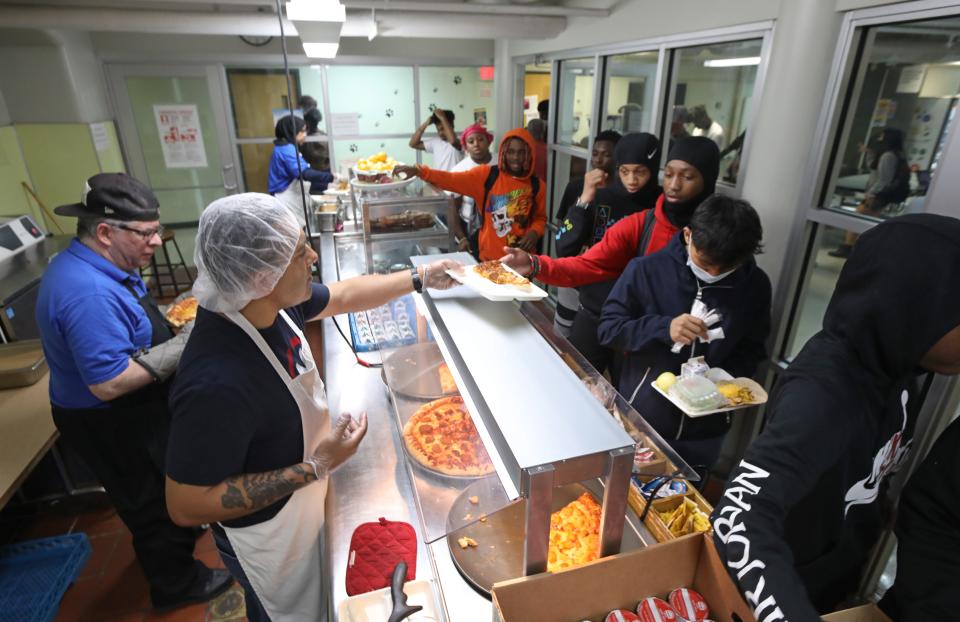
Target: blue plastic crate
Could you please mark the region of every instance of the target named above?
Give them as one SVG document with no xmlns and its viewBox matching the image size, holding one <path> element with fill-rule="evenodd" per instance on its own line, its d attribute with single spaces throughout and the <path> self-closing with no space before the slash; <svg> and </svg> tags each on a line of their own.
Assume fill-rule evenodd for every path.
<svg viewBox="0 0 960 622">
<path fill-rule="evenodd" d="M 91 546 L 85 534 L 79 533 L 17 543 L 0 548 L 0 622 L 48 622 L 53 620 L 58 612 L 61 599 L 68 587 L 77 577 L 91 552 Z"/>
</svg>

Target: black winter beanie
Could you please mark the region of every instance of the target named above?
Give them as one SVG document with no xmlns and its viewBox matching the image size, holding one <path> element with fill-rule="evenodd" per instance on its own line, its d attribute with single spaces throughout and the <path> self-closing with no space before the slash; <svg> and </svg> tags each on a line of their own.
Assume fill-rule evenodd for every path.
<svg viewBox="0 0 960 622">
<path fill-rule="evenodd" d="M 704 179 L 704 189 L 701 196 L 706 197 L 715 192 L 716 184 L 719 174 L 720 155 L 718 145 L 712 140 L 701 135 L 677 139 L 669 151 L 667 160 L 682 160 L 692 165 L 700 172 Z"/>
<path fill-rule="evenodd" d="M 661 153 L 660 142 L 656 136 L 649 133 L 643 132 L 641 133 L 629 133 L 623 136 L 617 143 L 614 150 L 614 158 L 617 166 L 633 164 L 641 164 L 651 171 L 655 175 L 659 168 L 659 162 Z"/>
</svg>

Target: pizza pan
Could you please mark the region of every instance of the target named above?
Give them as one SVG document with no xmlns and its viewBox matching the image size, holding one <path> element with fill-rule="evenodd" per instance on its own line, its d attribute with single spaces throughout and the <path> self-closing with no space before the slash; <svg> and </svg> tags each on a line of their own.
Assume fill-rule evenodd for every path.
<svg viewBox="0 0 960 622">
<path fill-rule="evenodd" d="M 498 582 L 523 576 L 525 498 L 489 515 L 486 520 L 455 529 L 455 525 L 462 524 L 462 517 L 469 513 L 476 515 L 477 509 L 485 505 L 484 486 L 472 485 L 465 489 L 455 501 L 449 513 L 447 542 L 455 565 L 466 581 L 482 594 L 489 597 L 493 585 Z M 588 490 L 580 483 L 554 488 L 552 511 L 557 511 Z M 478 543 L 477 547 L 461 548 L 458 543 L 458 537 L 471 537 Z M 477 495 L 479 503 L 474 505 L 469 499 Z M 601 499 L 594 493 L 594 499 Z M 625 524 L 625 533 L 629 530 Z"/>
<path fill-rule="evenodd" d="M 401 444 L 408 461 L 417 470 L 441 481 L 446 480 L 452 480 L 458 482 L 462 482 L 466 480 L 473 480 L 488 477 L 496 472 L 494 470 L 486 474 L 478 475 L 455 475 L 439 472 L 423 464 L 413 456 L 406 444 L 403 433 L 403 427 L 401 427 Z M 402 423 L 405 428 L 406 421 Z"/>
<path fill-rule="evenodd" d="M 445 361 L 435 342 L 424 342 L 398 348 L 384 360 L 384 374 L 390 388 L 394 391 L 408 397 L 430 400 L 458 393 L 444 394 L 441 389 L 438 367 Z"/>
</svg>

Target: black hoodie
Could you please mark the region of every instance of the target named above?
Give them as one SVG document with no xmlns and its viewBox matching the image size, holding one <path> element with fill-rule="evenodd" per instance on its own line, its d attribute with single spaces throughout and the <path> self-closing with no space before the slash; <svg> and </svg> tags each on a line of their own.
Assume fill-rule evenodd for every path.
<svg viewBox="0 0 960 622">
<path fill-rule="evenodd" d="M 759 620 L 814 621 L 857 586 L 867 557 L 882 528 L 879 501 L 887 476 L 896 470 L 910 451 L 916 405 L 910 398 L 921 357 L 942 337 L 960 323 L 960 220 L 934 215 L 911 215 L 883 222 L 860 237 L 842 271 L 824 318 L 823 329 L 810 340 L 776 384 L 767 408 L 768 424 L 733 473 L 712 518 L 717 549 Z"/>
<path fill-rule="evenodd" d="M 639 164 L 650 170 L 650 178 L 644 186 L 634 193 L 630 193 L 620 180 L 619 173 L 615 172 L 609 186 L 597 189 L 595 199 L 584 209 L 574 206 L 568 211 L 557 237 L 557 257 L 575 256 L 587 247 L 599 242 L 610 227 L 629 215 L 654 207 L 661 192 L 656 177 L 661 153 L 659 139 L 651 133 L 631 133 L 622 137 L 615 147 L 615 160 L 617 169 L 623 165 Z M 600 310 L 616 281 L 611 280 L 584 285 L 579 288 L 581 305 L 595 315 L 599 315 Z"/>
</svg>

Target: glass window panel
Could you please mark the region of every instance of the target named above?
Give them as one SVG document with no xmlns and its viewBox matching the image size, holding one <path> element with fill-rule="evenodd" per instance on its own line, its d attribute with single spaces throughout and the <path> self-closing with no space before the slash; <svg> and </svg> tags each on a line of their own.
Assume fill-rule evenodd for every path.
<svg viewBox="0 0 960 622">
<path fill-rule="evenodd" d="M 658 65 L 659 51 L 610 56 L 607 60 L 604 88 L 604 116 L 601 123 L 602 130 L 615 130 L 621 133 L 651 131 L 651 112 L 655 95 L 654 88 Z"/>
<path fill-rule="evenodd" d="M 420 111 L 422 120 L 436 108 L 452 111 L 455 116 L 454 126 L 457 132 L 476 121 L 482 122 L 488 127 L 495 127 L 493 88 L 494 80 L 481 80 L 480 67 L 419 67 L 419 92 L 421 105 L 425 109 Z"/>
<path fill-rule="evenodd" d="M 560 63 L 559 102 L 557 109 L 557 143 L 577 146 L 586 147 L 591 133 L 593 105 L 595 63 L 593 58 L 564 60 Z"/>
<path fill-rule="evenodd" d="M 761 56 L 762 38 L 743 41 L 722 43 L 679 49 L 676 53 L 675 76 L 672 83 L 674 107 L 671 116 L 671 139 L 689 135 L 704 135 L 715 140 L 721 150 L 721 181 L 736 183 L 740 165 L 740 157 L 752 105 L 753 91 Z"/>
<path fill-rule="evenodd" d="M 362 66 L 334 65 L 327 68 L 329 84 L 329 112 L 333 115 L 358 115 L 359 135 L 392 134 L 412 134 L 415 127 L 413 67 L 399 66 Z"/>
<path fill-rule="evenodd" d="M 371 156 L 380 151 L 384 151 L 399 162 L 411 164 L 416 162 L 416 152 L 409 146 L 407 138 L 372 138 L 368 139 L 345 139 L 333 141 L 334 156 L 336 160 L 337 171 L 345 172 L 356 163 L 359 158 Z"/>
<path fill-rule="evenodd" d="M 817 226 L 812 254 L 805 271 L 798 304 L 785 354 L 787 360 L 791 360 L 797 355 L 809 338 L 820 330 L 827 305 L 834 290 L 845 259 L 837 256 L 837 250 L 842 244 L 855 242 L 857 235 L 837 228 L 826 226 Z"/>
<path fill-rule="evenodd" d="M 289 109 L 287 83 L 283 70 L 228 68 L 227 75 L 236 133 L 237 138 L 273 138 L 275 134 L 275 120 L 283 116 L 283 111 Z M 299 99 L 300 93 L 299 81 L 297 71 L 291 72 L 293 96 L 295 100 Z M 320 100 L 319 91 L 312 96 Z"/>
<path fill-rule="evenodd" d="M 939 159 L 960 95 L 960 49 L 953 45 L 960 32 L 960 21 L 956 17 L 881 26 L 865 29 L 866 44 L 860 65 L 853 72 L 858 85 L 848 105 L 823 206 L 829 209 L 877 220 L 900 214 L 922 211 L 926 193 L 936 172 Z"/>
<path fill-rule="evenodd" d="M 524 80 L 523 123 L 524 127 L 531 119 L 540 118 L 539 108 L 545 101 L 547 104 L 547 116 L 549 116 L 549 101 L 551 90 L 551 75 L 552 67 L 551 63 L 531 63 L 524 66 Z"/>
</svg>

